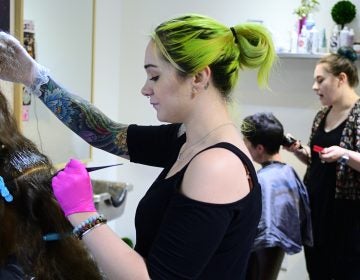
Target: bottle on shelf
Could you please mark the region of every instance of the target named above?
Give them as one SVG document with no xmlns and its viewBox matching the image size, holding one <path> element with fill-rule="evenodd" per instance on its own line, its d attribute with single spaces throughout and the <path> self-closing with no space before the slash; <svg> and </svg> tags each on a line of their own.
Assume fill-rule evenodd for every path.
<svg viewBox="0 0 360 280">
<path fill-rule="evenodd" d="M 335 53 L 337 52 L 339 45 L 339 30 L 337 25 L 335 25 L 332 31 L 332 34 L 329 41 L 329 48 L 330 52 Z"/>
<path fill-rule="evenodd" d="M 314 25 L 316 24 L 312 13 L 309 13 L 306 19 L 305 24 L 306 29 L 309 31 L 316 26 Z"/>
<path fill-rule="evenodd" d="M 323 28 L 320 35 L 319 42 L 319 52 L 322 53 L 326 53 L 327 51 L 327 45 L 326 30 L 327 29 Z"/>
<path fill-rule="evenodd" d="M 348 39 L 348 43 L 349 47 L 353 47 L 354 41 L 354 29 L 352 28 L 349 29 Z"/>
<path fill-rule="evenodd" d="M 319 32 L 315 26 L 308 32 L 307 43 L 307 52 L 313 54 L 319 53 Z"/>
<path fill-rule="evenodd" d="M 305 27 L 304 27 L 299 35 L 298 40 L 298 49 L 297 47 L 298 53 L 303 53 L 301 54 L 307 53 L 308 46 L 308 42 L 307 38 L 308 36 L 308 32 Z"/>
<path fill-rule="evenodd" d="M 340 32 L 339 39 L 339 47 L 349 47 L 349 39 L 348 41 L 349 35 L 349 29 L 346 25 Z"/>
<path fill-rule="evenodd" d="M 298 44 L 297 40 L 298 42 L 298 35 L 296 31 L 297 30 L 294 30 L 290 31 L 290 37 L 289 52 L 292 53 L 297 53 L 298 51 L 297 44 Z"/>
</svg>

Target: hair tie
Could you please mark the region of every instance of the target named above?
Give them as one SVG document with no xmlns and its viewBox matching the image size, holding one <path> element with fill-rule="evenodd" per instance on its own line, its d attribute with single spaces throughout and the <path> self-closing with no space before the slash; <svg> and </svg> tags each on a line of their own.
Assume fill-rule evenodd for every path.
<svg viewBox="0 0 360 280">
<path fill-rule="evenodd" d="M 355 62 L 357 59 L 357 54 L 353 48 L 349 47 L 340 47 L 337 52 L 337 54 L 348 59 L 353 62 Z"/>
<path fill-rule="evenodd" d="M 234 27 L 230 27 L 230 29 L 233 35 L 235 43 L 238 44 L 239 44 L 239 43 L 236 31 L 235 31 Z"/>
<path fill-rule="evenodd" d="M 10 193 L 8 189 L 5 185 L 3 178 L 0 175 L 0 192 L 1 196 L 6 200 L 4 201 L 11 202 L 13 201 L 13 197 Z"/>
</svg>

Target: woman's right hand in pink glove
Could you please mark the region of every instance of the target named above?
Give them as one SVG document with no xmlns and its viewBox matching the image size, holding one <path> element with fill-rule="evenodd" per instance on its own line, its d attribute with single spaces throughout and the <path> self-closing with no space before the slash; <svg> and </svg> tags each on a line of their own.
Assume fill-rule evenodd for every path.
<svg viewBox="0 0 360 280">
<path fill-rule="evenodd" d="M 57 175 L 53 177 L 52 182 L 52 186 L 54 194 L 66 216 L 76 213 L 89 212 L 95 212 L 96 210 L 93 200 L 93 191 L 90 178 L 84 164 L 78 160 L 72 158 L 65 167 L 63 171 L 60 171 Z"/>
<path fill-rule="evenodd" d="M 35 61 L 27 52 L 21 45 L 19 41 L 12 36 L 4 32 L 0 32 L 0 79 L 4 80 L 23 84 L 27 86 L 31 86 L 37 74 L 38 68 L 37 64 Z"/>
</svg>

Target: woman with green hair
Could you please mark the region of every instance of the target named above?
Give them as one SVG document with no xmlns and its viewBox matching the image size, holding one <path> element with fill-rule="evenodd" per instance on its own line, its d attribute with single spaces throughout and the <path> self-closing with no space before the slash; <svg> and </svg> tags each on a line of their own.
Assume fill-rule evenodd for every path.
<svg viewBox="0 0 360 280">
<path fill-rule="evenodd" d="M 159 25 L 154 31 L 146 49 L 144 67 L 148 77 L 141 91 L 156 111 L 158 120 L 169 124 L 154 126 L 127 125 L 114 122 L 89 103 L 70 93 L 51 78 L 45 68 L 36 63 L 11 36 L 0 32 L 0 78 L 25 84 L 28 90 L 38 96 L 61 121 L 91 145 L 137 163 L 164 168 L 139 203 L 135 217 L 136 231 L 136 244 L 134 250 L 119 238 L 105 223 L 103 218 L 96 213 L 92 197 L 91 182 L 83 164 L 73 158 L 53 180 L 54 192 L 66 216 L 75 227 L 75 234 L 84 241 L 107 276 L 112 279 L 244 279 L 248 259 L 261 213 L 261 193 L 256 174 L 240 132 L 234 124 L 227 107 L 231 99 L 230 94 L 236 84 L 240 68 L 258 68 L 258 83 L 265 87 L 276 55 L 269 32 L 260 24 L 249 23 L 228 27 L 209 17 L 193 14 L 189 14 L 169 20 Z"/>
</svg>

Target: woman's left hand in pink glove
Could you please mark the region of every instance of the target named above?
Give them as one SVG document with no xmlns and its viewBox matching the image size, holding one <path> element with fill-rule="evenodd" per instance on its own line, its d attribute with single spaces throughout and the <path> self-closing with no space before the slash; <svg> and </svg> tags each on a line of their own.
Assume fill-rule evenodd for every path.
<svg viewBox="0 0 360 280">
<path fill-rule="evenodd" d="M 66 216 L 76 213 L 89 212 L 95 212 L 96 210 L 93 200 L 93 191 L 90 178 L 84 164 L 78 160 L 72 158 L 65 167 L 63 171 L 60 171 L 57 175 L 53 177 L 52 182 L 52 186 L 54 194 Z"/>
</svg>

